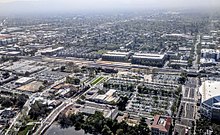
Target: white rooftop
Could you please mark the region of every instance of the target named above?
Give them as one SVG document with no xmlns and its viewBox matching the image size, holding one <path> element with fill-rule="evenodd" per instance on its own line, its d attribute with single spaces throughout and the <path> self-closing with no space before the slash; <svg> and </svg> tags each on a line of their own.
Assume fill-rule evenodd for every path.
<svg viewBox="0 0 220 135">
<path fill-rule="evenodd" d="M 120 52 L 114 51 L 110 51 L 106 53 L 105 52 L 104 56 L 119 56 L 124 57 L 130 54 L 128 53 L 130 52 Z"/>
<path fill-rule="evenodd" d="M 205 35 L 201 38 L 204 39 L 212 39 L 213 37 L 214 36 Z"/>
<path fill-rule="evenodd" d="M 116 91 L 117 90 L 111 89 L 109 91 L 104 94 L 107 96 L 112 96 Z"/>
<path fill-rule="evenodd" d="M 94 98 L 97 100 L 104 100 L 106 97 L 106 95 L 98 95 Z"/>
<path fill-rule="evenodd" d="M 200 61 L 201 64 L 210 63 L 215 63 L 216 62 L 215 59 L 213 59 L 201 58 Z"/>
<path fill-rule="evenodd" d="M 128 55 L 130 53 L 128 52 L 120 52 L 114 51 L 111 51 L 107 52 L 107 54 L 111 54 L 122 55 Z"/>
<path fill-rule="evenodd" d="M 60 47 L 52 49 L 54 48 L 51 47 L 49 48 L 47 48 L 39 51 L 39 52 L 44 53 L 57 51 L 63 49 L 65 47 Z"/>
<path fill-rule="evenodd" d="M 22 84 L 29 81 L 33 79 L 34 78 L 28 77 L 23 77 L 19 79 L 14 83 Z"/>
<path fill-rule="evenodd" d="M 201 49 L 201 52 L 204 53 L 220 53 L 220 51 L 219 50 L 211 49 Z"/>
<path fill-rule="evenodd" d="M 201 93 L 202 98 L 201 102 L 203 102 L 207 100 L 216 96 L 219 96 L 220 94 L 220 81 L 215 81 L 207 80 L 203 82 L 199 89 L 200 95 Z"/>
<path fill-rule="evenodd" d="M 108 56 L 121 57 L 126 57 L 126 55 L 122 54 L 105 54 L 102 56 Z"/>
<path fill-rule="evenodd" d="M 173 33 L 171 34 L 163 34 L 162 37 L 172 36 L 173 37 L 179 37 L 188 38 L 192 38 L 192 36 L 184 34 Z"/>
<path fill-rule="evenodd" d="M 163 54 L 159 54 L 145 53 L 136 53 L 132 56 L 135 58 L 142 58 L 155 59 L 162 59 L 166 56 Z"/>
</svg>

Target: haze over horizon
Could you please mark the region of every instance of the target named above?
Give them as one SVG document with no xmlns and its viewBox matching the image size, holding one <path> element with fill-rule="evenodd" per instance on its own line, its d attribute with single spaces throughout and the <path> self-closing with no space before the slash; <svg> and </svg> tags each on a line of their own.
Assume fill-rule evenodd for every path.
<svg viewBox="0 0 220 135">
<path fill-rule="evenodd" d="M 137 9 L 174 9 L 185 8 L 200 9 L 200 8 L 204 9 L 208 9 L 219 8 L 220 6 L 220 1 L 218 0 L 0 0 L 0 12 L 1 14 L 28 13 L 43 13 L 64 12 L 89 11 L 105 11 L 112 10 Z"/>
</svg>

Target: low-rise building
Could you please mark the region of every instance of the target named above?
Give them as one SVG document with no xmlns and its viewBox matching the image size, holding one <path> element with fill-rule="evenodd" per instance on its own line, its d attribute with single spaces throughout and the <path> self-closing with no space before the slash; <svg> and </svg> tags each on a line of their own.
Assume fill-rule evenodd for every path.
<svg viewBox="0 0 220 135">
<path fill-rule="evenodd" d="M 177 68 L 184 67 L 185 68 L 189 65 L 188 62 L 189 61 L 181 60 L 171 60 L 169 64 L 170 67 Z"/>
<path fill-rule="evenodd" d="M 168 135 L 170 134 L 170 130 L 172 122 L 172 118 L 167 116 L 163 116 L 157 115 L 154 117 L 154 121 L 151 127 L 151 129 L 152 135 Z"/>
<path fill-rule="evenodd" d="M 40 50 L 39 53 L 41 53 L 43 55 L 53 55 L 57 53 L 57 52 L 62 50 L 65 48 L 63 47 L 59 47 L 57 48 L 47 48 L 43 50 Z"/>
<path fill-rule="evenodd" d="M 208 42 L 212 42 L 213 40 L 213 36 L 205 35 L 203 35 L 202 38 L 202 40 Z"/>
<path fill-rule="evenodd" d="M 33 78 L 29 77 L 23 77 L 21 78 L 16 81 L 15 82 L 16 85 L 23 85 L 29 83 L 34 80 Z"/>
<path fill-rule="evenodd" d="M 116 90 L 112 89 L 110 89 L 110 90 L 105 93 L 106 94 L 100 95 L 92 95 L 94 96 L 90 97 L 90 100 L 100 103 L 110 103 L 114 101 L 115 102 L 119 99 L 115 96 Z"/>
<path fill-rule="evenodd" d="M 136 64 L 150 66 L 163 67 L 164 63 L 165 65 L 166 59 L 166 55 L 164 54 L 158 54 L 142 53 L 135 53 L 132 57 L 131 62 L 132 64 Z"/>
<path fill-rule="evenodd" d="M 201 57 L 203 58 L 207 58 L 216 60 L 216 61 L 220 59 L 220 51 L 219 50 L 211 49 L 201 49 Z"/>
<path fill-rule="evenodd" d="M 129 52 L 118 52 L 114 51 L 112 52 L 108 52 L 102 55 L 102 60 L 107 61 L 111 61 L 124 62 L 128 61 L 130 54 Z"/>
<path fill-rule="evenodd" d="M 200 66 L 202 66 L 203 67 L 216 65 L 216 63 L 215 59 L 210 58 L 212 59 L 206 58 L 201 58 L 200 61 Z"/>
<path fill-rule="evenodd" d="M 18 39 L 9 35 L 4 34 L 0 34 L 0 45 L 6 45 L 15 43 L 19 40 Z"/>
</svg>

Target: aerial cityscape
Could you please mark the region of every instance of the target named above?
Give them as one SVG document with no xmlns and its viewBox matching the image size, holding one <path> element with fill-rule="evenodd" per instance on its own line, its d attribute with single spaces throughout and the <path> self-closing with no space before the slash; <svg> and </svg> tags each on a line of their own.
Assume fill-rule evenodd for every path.
<svg viewBox="0 0 220 135">
<path fill-rule="evenodd" d="M 111 0 L 102 1 L 96 0 L 77 2 L 77 0 L 64 0 L 65 4 L 57 0 L 44 0 L 29 0 L 25 1 L 15 0 L 0 0 L 0 135 L 220 135 L 220 9 L 220 2 L 213 0 L 209 6 L 209 0 L 200 3 L 196 0 L 192 0 L 192 2 L 180 0 L 179 3 L 172 0 L 166 0 L 163 4 L 162 0 L 155 0 L 162 4 L 151 1 L 133 0 Z M 122 9 L 115 2 L 125 3 Z M 150 3 L 154 4 L 145 6 Z"/>
</svg>

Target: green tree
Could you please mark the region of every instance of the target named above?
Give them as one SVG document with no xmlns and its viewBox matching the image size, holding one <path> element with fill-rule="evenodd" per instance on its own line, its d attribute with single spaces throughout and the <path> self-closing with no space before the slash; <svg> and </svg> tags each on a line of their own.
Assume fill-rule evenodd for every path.
<svg viewBox="0 0 220 135">
<path fill-rule="evenodd" d="M 125 108 L 127 104 L 128 98 L 129 97 L 120 97 L 120 99 L 117 105 L 119 110 L 121 111 L 125 111 L 126 109 Z"/>
<path fill-rule="evenodd" d="M 124 131 L 123 129 L 117 129 L 116 134 L 117 135 L 123 135 Z"/>
<path fill-rule="evenodd" d="M 9 107 L 13 106 L 13 101 L 11 99 L 7 98 L 4 100 L 3 101 L 1 104 L 3 107 Z"/>
</svg>

